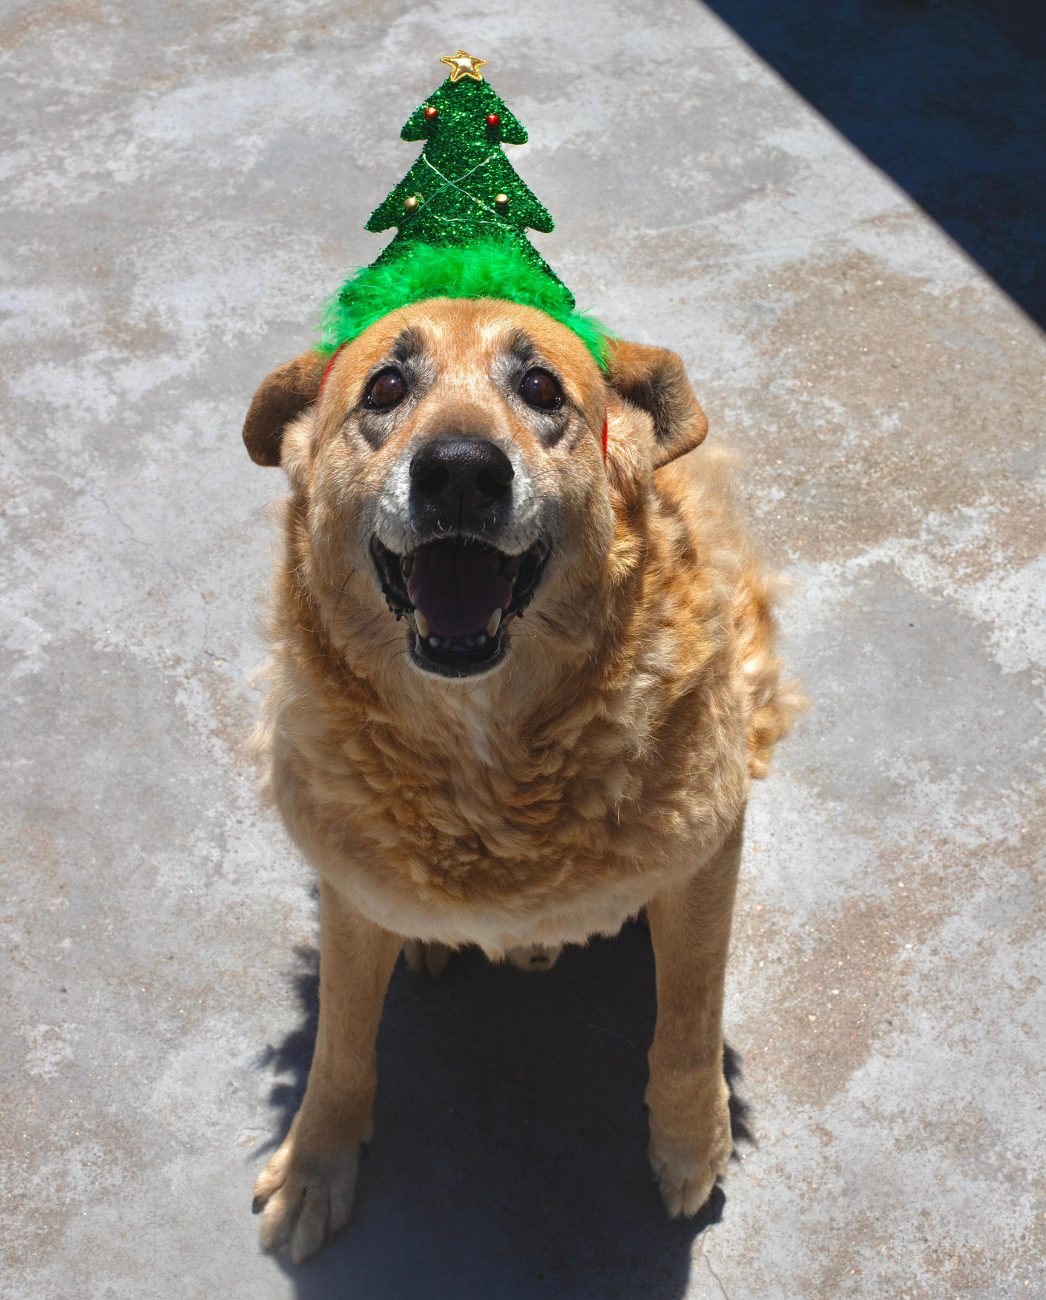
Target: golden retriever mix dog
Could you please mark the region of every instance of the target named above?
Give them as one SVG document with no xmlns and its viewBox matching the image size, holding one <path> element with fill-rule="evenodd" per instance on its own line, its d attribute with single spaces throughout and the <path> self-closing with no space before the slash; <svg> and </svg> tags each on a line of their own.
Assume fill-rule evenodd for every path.
<svg viewBox="0 0 1046 1300">
<path fill-rule="evenodd" d="M 288 1136 L 255 1184 L 263 1247 L 305 1258 L 348 1220 L 377 1085 L 375 1038 L 389 977 L 403 947 L 412 966 L 439 970 L 451 948 L 476 943 L 490 956 L 548 965 L 562 944 L 613 932 L 645 907 L 656 959 L 657 1023 L 649 1058 L 650 1159 L 670 1215 L 697 1213 L 732 1153 L 720 1030 L 725 969 L 748 783 L 762 774 L 796 707 L 774 658 L 770 587 L 734 516 L 715 457 L 679 458 L 702 443 L 708 425 L 677 356 L 662 349 L 613 340 L 606 373 L 572 331 L 535 309 L 492 299 L 432 299 L 391 312 L 334 355 L 309 352 L 273 372 L 260 387 L 247 416 L 243 438 L 254 461 L 283 467 L 290 482 L 272 622 L 272 668 L 267 710 L 272 789 L 288 829 L 319 873 L 321 906 L 320 1020 L 306 1094 Z"/>
</svg>

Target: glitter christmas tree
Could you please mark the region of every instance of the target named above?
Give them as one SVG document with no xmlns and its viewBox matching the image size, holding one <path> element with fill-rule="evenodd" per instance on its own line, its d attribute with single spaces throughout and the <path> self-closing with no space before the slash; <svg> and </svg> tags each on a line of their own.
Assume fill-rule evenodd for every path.
<svg viewBox="0 0 1046 1300">
<path fill-rule="evenodd" d="M 377 259 L 377 265 L 387 264 L 409 253 L 417 244 L 459 246 L 492 240 L 512 246 L 527 260 L 561 284 L 527 238 L 526 229 L 549 232 L 554 228 L 551 216 L 517 174 L 501 145 L 527 143 L 527 131 L 477 69 L 485 62 L 459 51 L 458 56 L 445 56 L 452 66 L 451 76 L 410 117 L 400 135 L 405 140 L 426 142 L 419 159 L 368 220 L 366 228 L 377 233 L 396 226 L 398 233 Z"/>
<path fill-rule="evenodd" d="M 516 172 L 501 146 L 527 142 L 527 131 L 479 71 L 486 62 L 461 50 L 441 60 L 452 68 L 449 77 L 411 115 L 400 134 L 404 140 L 425 142 L 420 157 L 369 218 L 365 228 L 378 233 L 395 227 L 396 233 L 372 264 L 350 278 L 327 307 L 322 346 L 329 351 L 348 341 L 393 309 L 432 297 L 495 297 L 538 308 L 574 330 L 602 365 L 605 359 L 605 330 L 590 318 L 574 311 L 574 297 L 529 241 L 526 230 L 552 231 L 552 217 Z"/>
</svg>

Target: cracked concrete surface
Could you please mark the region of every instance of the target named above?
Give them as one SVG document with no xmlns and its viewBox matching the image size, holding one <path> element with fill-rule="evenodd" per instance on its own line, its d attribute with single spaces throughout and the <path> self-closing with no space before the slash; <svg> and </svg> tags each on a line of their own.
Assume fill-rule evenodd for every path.
<svg viewBox="0 0 1046 1300">
<path fill-rule="evenodd" d="M 1041 777 L 1043 339 L 1033 324 L 930 218 L 704 5 L 673 0 L 643 9 L 597 0 L 478 11 L 458 1 L 173 5 L 4 5 L 3 474 L 3 845 L 1 1295 L 13 1297 L 516 1297 L 1009 1297 L 1042 1294 L 1043 1229 Z M 379 1125 L 351 1229 L 301 1271 L 257 1255 L 248 1198 L 253 1172 L 291 1114 L 311 1049 L 314 918 L 308 874 L 259 800 L 248 745 L 278 477 L 248 463 L 238 433 L 255 382 L 308 343 L 322 299 L 382 245 L 362 223 L 416 155 L 397 130 L 441 75 L 437 57 L 459 42 L 490 59 L 491 80 L 532 132 L 514 162 L 559 223 L 539 244 L 580 300 L 624 334 L 682 351 L 719 439 L 743 455 L 743 494 L 758 533 L 792 582 L 783 618 L 788 658 L 816 701 L 754 800 L 729 985 L 726 1035 L 741 1059 L 738 1161 L 700 1225 L 664 1222 L 645 1168 L 641 1098 L 652 1011 L 650 953 L 641 928 L 568 954 L 547 976 L 526 976 L 462 954 L 439 983 L 396 976 L 382 1029 Z M 1005 52 L 964 5 L 959 19 L 985 60 Z"/>
</svg>

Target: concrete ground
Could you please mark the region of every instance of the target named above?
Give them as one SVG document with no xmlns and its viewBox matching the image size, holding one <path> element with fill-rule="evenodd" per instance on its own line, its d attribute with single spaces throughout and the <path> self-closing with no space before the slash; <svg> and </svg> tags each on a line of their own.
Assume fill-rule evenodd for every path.
<svg viewBox="0 0 1046 1300">
<path fill-rule="evenodd" d="M 4 146 L 2 286 L 4 669 L 0 1295 L 38 1300 L 506 1297 L 1005 1297 L 1042 1295 L 1042 802 L 1035 791 L 1040 730 L 1043 339 L 1032 322 L 1043 268 L 1024 185 L 1035 169 L 1027 31 L 997 26 L 971 3 L 830 7 L 748 5 L 534 0 L 523 6 L 428 3 L 8 3 L 3 6 Z M 238 434 L 249 396 L 266 370 L 306 347 L 323 298 L 382 245 L 362 224 L 417 154 L 396 135 L 459 43 L 488 58 L 492 82 L 532 132 L 515 165 L 559 220 L 540 245 L 581 301 L 623 333 L 684 353 L 717 439 L 743 453 L 745 500 L 769 552 L 793 581 L 783 618 L 788 659 L 817 701 L 754 799 L 727 1001 L 740 1157 L 700 1224 L 666 1223 L 644 1165 L 643 1077 L 652 1013 L 650 956 L 642 929 L 571 952 L 548 976 L 526 976 L 463 954 L 439 983 L 397 974 L 382 1030 L 379 1126 L 350 1230 L 302 1270 L 257 1254 L 251 1178 L 294 1110 L 311 1050 L 315 921 L 309 874 L 257 798 L 248 737 L 279 476 L 249 463 Z"/>
</svg>

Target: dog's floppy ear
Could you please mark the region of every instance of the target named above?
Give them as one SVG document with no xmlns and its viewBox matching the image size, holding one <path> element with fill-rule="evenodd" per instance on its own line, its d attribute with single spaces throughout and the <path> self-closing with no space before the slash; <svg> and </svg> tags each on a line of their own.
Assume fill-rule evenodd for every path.
<svg viewBox="0 0 1046 1300">
<path fill-rule="evenodd" d="M 630 403 L 648 413 L 652 419 L 654 436 L 654 468 L 657 469 L 699 445 L 707 435 L 708 423 L 689 382 L 681 358 L 667 349 L 614 339 L 609 341 L 608 381 L 613 388 Z"/>
<path fill-rule="evenodd" d="M 316 399 L 329 356 L 316 350 L 311 350 L 272 371 L 259 387 L 252 400 L 243 428 L 243 439 L 251 459 L 260 465 L 277 467 L 280 463 L 282 438 L 285 427 Z"/>
</svg>

